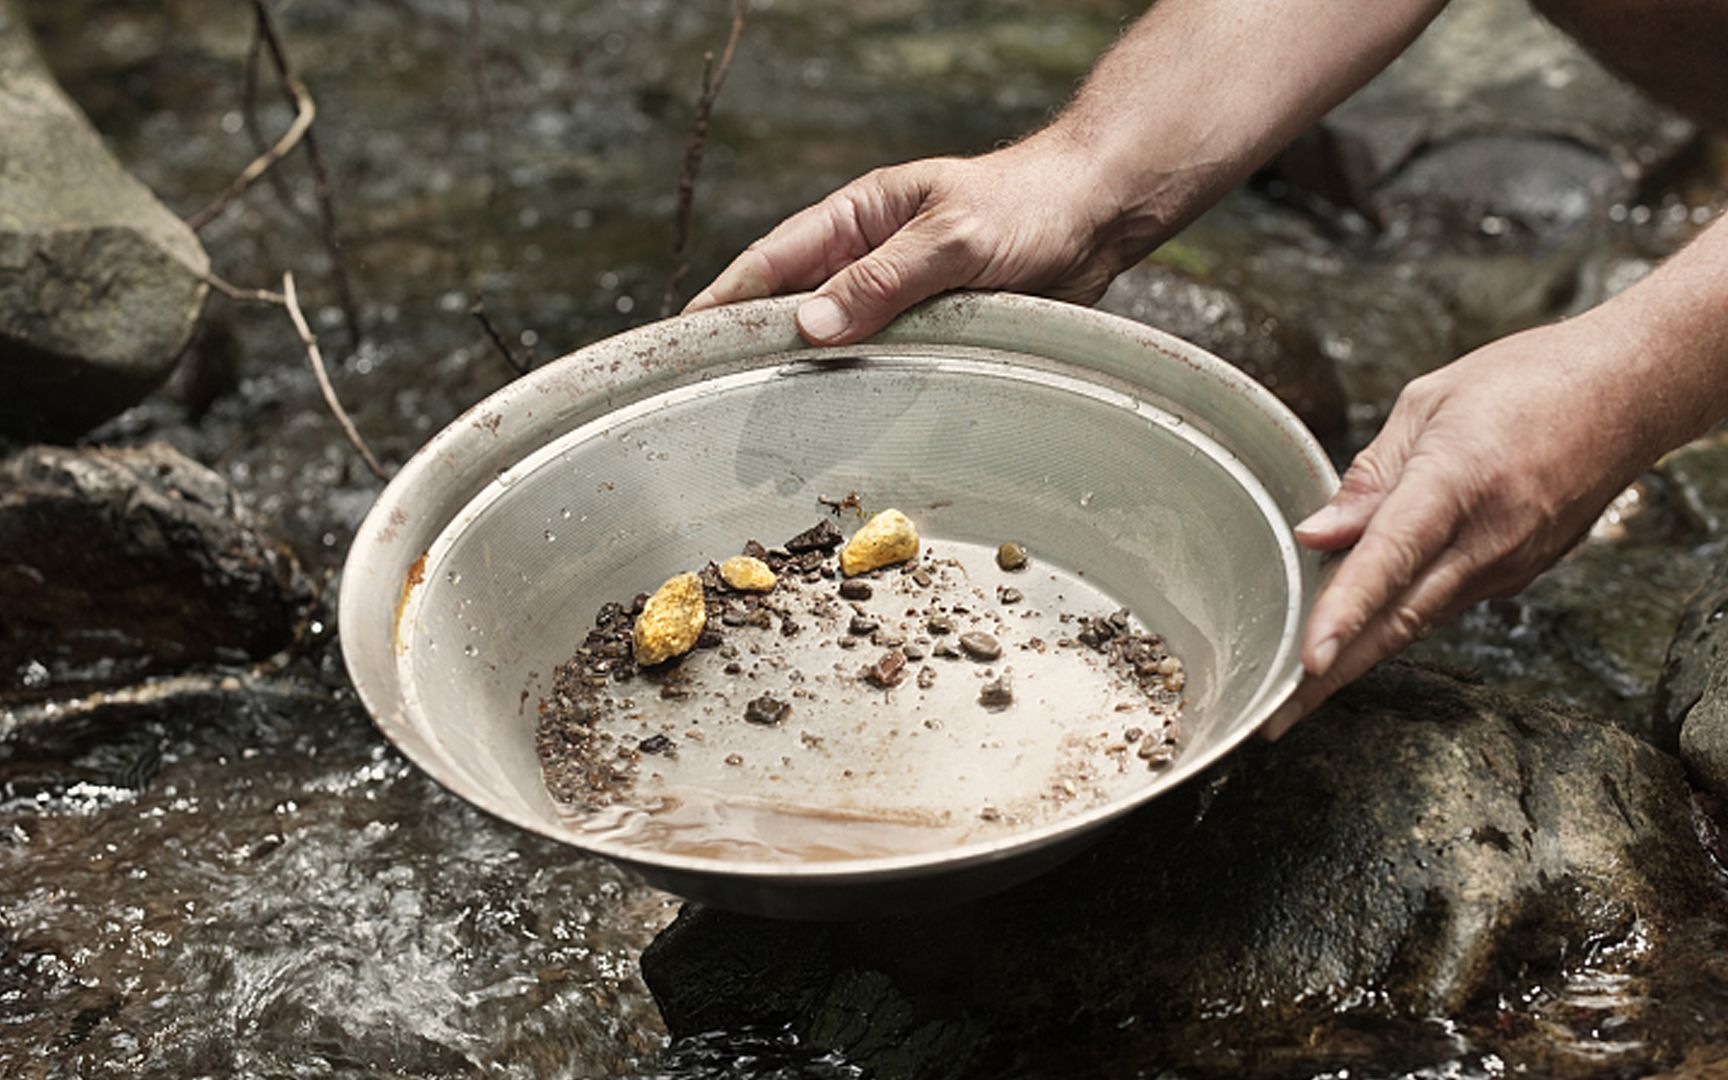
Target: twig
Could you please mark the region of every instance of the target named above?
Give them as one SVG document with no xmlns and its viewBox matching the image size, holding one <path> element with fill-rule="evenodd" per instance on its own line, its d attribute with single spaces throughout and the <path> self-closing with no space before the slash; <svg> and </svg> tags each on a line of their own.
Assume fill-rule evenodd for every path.
<svg viewBox="0 0 1728 1080">
<path fill-rule="evenodd" d="M 363 339 L 361 324 L 338 233 L 328 170 L 314 131 L 309 128 L 302 139 L 315 179 L 324 241 L 331 260 L 331 273 L 348 332 L 350 348 L 358 348 Z M 271 57 L 284 93 L 294 105 L 292 85 L 299 81 L 286 54 L 266 0 L 253 0 L 258 30 Z"/>
<path fill-rule="evenodd" d="M 244 302 L 266 303 L 286 307 L 286 297 L 282 294 L 263 289 L 250 289 L 234 285 L 212 272 L 206 272 L 203 276 L 204 282 L 233 301 Z"/>
<path fill-rule="evenodd" d="M 663 296 L 661 311 L 662 318 L 672 313 L 678 286 L 688 267 L 685 257 L 690 235 L 694 190 L 700 171 L 712 109 L 731 67 L 745 24 L 748 0 L 734 0 L 734 14 L 729 35 L 717 65 L 711 51 L 705 53 L 701 93 L 697 101 L 692 127 L 686 146 L 678 186 L 671 256 L 672 267 Z"/>
<path fill-rule="evenodd" d="M 285 156 L 307 135 L 316 114 L 315 103 L 303 83 L 289 75 L 286 80 L 295 105 L 295 117 L 289 128 L 277 141 L 258 156 L 212 201 L 186 219 L 187 225 L 194 231 L 198 231 L 219 216 L 260 177 Z"/>
<path fill-rule="evenodd" d="M 283 278 L 283 302 L 305 349 L 327 406 L 338 421 L 350 442 L 377 478 L 387 481 L 389 477 L 367 446 L 337 398 L 329 379 L 321 353 L 298 302 L 293 275 L 288 271 Z"/>
<path fill-rule="evenodd" d="M 243 125 L 253 145 L 255 154 L 263 155 L 269 148 L 257 110 L 258 77 L 264 46 L 262 31 L 254 19 L 254 30 L 243 71 L 241 110 Z M 274 191 L 281 206 L 311 232 L 318 232 L 319 224 L 296 204 L 292 192 L 281 171 L 272 169 L 265 177 Z"/>
<path fill-rule="evenodd" d="M 531 363 L 526 363 L 519 359 L 490 317 L 484 305 L 483 299 L 476 299 L 470 308 L 470 314 L 475 317 L 507 363 L 520 375 L 526 375 L 531 369 Z"/>
</svg>

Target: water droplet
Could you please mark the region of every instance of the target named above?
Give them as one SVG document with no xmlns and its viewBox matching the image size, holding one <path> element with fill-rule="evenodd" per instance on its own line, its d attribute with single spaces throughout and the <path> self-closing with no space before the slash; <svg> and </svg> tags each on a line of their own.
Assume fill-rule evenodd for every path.
<svg viewBox="0 0 1728 1080">
<path fill-rule="evenodd" d="M 544 537 L 547 542 L 555 542 L 557 538 L 555 534 L 549 529 L 544 532 Z"/>
<path fill-rule="evenodd" d="M 560 509 L 560 515 L 563 519 L 568 520 L 572 517 L 572 511 L 567 507 Z"/>
<path fill-rule="evenodd" d="M 1082 508 L 1089 507 L 1094 497 L 1094 492 L 1090 491 L 1086 491 L 1081 496 L 1079 500 L 1079 504 Z"/>
<path fill-rule="evenodd" d="M 462 579 L 461 574 L 454 570 L 450 570 L 446 576 L 450 585 L 459 585 Z"/>
<path fill-rule="evenodd" d="M 478 648 L 474 645 L 470 643 L 464 647 L 463 651 L 465 655 L 471 658 L 478 656 L 479 652 Z"/>
</svg>

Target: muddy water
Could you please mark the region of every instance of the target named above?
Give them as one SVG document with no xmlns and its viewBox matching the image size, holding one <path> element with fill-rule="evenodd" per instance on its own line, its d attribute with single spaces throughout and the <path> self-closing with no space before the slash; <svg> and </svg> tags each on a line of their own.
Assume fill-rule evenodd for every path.
<svg viewBox="0 0 1728 1080">
<path fill-rule="evenodd" d="M 858 1073 L 772 1032 L 710 1036 L 653 1063 L 661 1030 L 632 958 L 671 913 L 668 899 L 615 870 L 488 820 L 435 788 L 384 745 L 351 701 L 322 692 L 280 696 L 217 718 L 96 732 L 4 749 L 7 802 L 0 806 L 0 1075 L 280 1074 L 841 1077 Z M 244 285 L 268 285 L 293 268 L 357 422 L 386 460 L 400 461 L 433 432 L 512 375 L 467 312 L 479 298 L 521 354 L 539 362 L 638 322 L 657 309 L 668 269 L 666 220 L 700 55 L 723 37 L 729 4 L 641 0 L 558 4 L 503 0 L 296 0 L 278 5 L 287 43 L 314 92 L 367 341 L 346 348 L 305 166 L 291 161 L 203 234 L 219 273 Z M 925 153 L 983 149 L 1038 122 L 1138 5 L 1119 0 L 850 4 L 760 0 L 715 122 L 688 281 L 695 284 L 788 211 L 872 165 Z M 1517 601 L 1482 607 L 1424 649 L 1506 685 L 1549 693 L 1634 720 L 1647 703 L 1668 627 L 1720 541 L 1717 524 L 1686 511 L 1709 476 L 1655 476 L 1647 505 Z M 377 488 L 339 439 L 281 312 L 214 301 L 191 378 L 107 427 L 103 439 L 165 438 L 222 471 L 319 568 L 332 572 Z M 250 20 L 231 0 L 175 0 L 161 5 L 25 0 L 53 66 L 128 164 L 183 214 L 218 192 L 252 155 L 240 105 Z M 1255 270 L 1267 294 L 1299 298 L 1347 380 L 1358 444 L 1407 375 L 1528 314 L 1447 305 L 1416 273 L 1417 261 L 1254 197 L 1238 196 L 1196 230 L 1197 252 Z M 1369 1047 L 1350 1075 L 1502 1076 L 1506 1068 L 1448 1021 L 1414 1061 L 1395 1035 Z M 1672 241 L 1646 242 L 1666 218 L 1642 207 L 1590 249 L 1542 256 L 1537 271 L 1622 281 Z M 1613 1068 L 1612 1003 L 1629 989 L 1600 981 L 1587 964 L 1531 1018 L 1571 1017 Z M 272 135 L 289 117 L 267 81 L 259 112 Z M 341 690 L 327 641 L 310 677 Z"/>
</svg>

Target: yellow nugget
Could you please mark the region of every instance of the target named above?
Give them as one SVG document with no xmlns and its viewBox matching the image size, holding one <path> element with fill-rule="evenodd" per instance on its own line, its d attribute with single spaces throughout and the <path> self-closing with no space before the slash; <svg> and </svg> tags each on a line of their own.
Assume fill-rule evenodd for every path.
<svg viewBox="0 0 1728 1080">
<path fill-rule="evenodd" d="M 919 551 L 920 539 L 915 525 L 900 510 L 889 508 L 875 515 L 851 537 L 840 552 L 840 569 L 848 577 L 915 558 Z"/>
<path fill-rule="evenodd" d="M 635 661 L 642 666 L 652 666 L 684 654 L 693 648 L 706 623 L 706 607 L 702 584 L 695 573 L 682 573 L 665 582 L 646 603 L 634 626 L 632 643 Z"/>
</svg>

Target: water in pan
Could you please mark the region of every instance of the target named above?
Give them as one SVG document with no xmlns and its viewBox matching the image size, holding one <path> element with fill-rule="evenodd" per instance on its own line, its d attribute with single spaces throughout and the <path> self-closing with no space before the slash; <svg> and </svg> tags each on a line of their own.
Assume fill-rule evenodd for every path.
<svg viewBox="0 0 1728 1080">
<path fill-rule="evenodd" d="M 541 740 L 542 765 L 571 827 L 590 840 L 619 841 L 663 852 L 751 860 L 833 860 L 909 854 L 999 837 L 1122 798 L 1152 783 L 1174 754 L 1184 673 L 1108 595 L 1078 575 L 1041 564 L 1005 572 L 985 545 L 937 540 L 919 561 L 866 576 L 870 596 L 843 597 L 838 576 L 785 571 L 775 592 L 759 603 L 720 595 L 717 634 L 681 661 L 594 687 L 573 711 L 549 700 Z M 1137 679 L 1114 642 L 1144 644 Z M 575 670 L 568 669 L 559 686 L 582 692 Z M 588 723 L 568 723 L 572 711 Z"/>
</svg>

